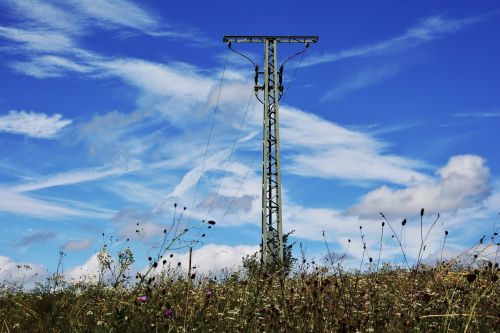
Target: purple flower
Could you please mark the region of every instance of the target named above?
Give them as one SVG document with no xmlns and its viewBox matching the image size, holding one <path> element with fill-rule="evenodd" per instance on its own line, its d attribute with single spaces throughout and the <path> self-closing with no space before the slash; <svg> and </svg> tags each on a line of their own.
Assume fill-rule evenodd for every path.
<svg viewBox="0 0 500 333">
<path fill-rule="evenodd" d="M 141 303 L 146 303 L 148 299 L 147 295 L 143 295 L 139 297 L 138 296 L 138 301 Z"/>
<path fill-rule="evenodd" d="M 208 289 L 206 293 L 206 297 L 209 298 L 213 295 L 213 291 L 210 289 Z"/>
<path fill-rule="evenodd" d="M 169 309 L 165 311 L 165 316 L 170 319 L 173 317 L 173 310 L 171 309 Z"/>
</svg>

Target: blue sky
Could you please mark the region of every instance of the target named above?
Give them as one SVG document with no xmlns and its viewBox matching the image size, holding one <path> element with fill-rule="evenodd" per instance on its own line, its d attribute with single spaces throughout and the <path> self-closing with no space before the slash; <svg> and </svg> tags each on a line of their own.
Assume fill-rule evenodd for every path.
<svg viewBox="0 0 500 333">
<path fill-rule="evenodd" d="M 66 252 L 64 263 L 68 276 L 76 278 L 80 272 L 96 272 L 96 252 L 111 235 L 118 240 L 112 249 L 119 249 L 127 237 L 138 258 L 135 269 L 140 269 L 174 214 L 174 203 L 178 203 L 177 216 L 187 206 L 182 222 L 192 225 L 208 217 L 219 223 L 196 248 L 194 258 L 201 272 L 215 271 L 258 249 L 260 233 L 260 147 L 262 106 L 252 98 L 235 149 L 229 160 L 253 87 L 253 66 L 222 43 L 222 35 L 320 35 L 319 42 L 285 65 L 285 94 L 280 109 L 281 132 L 284 230 L 295 230 L 294 240 L 303 244 L 310 259 L 325 256 L 323 230 L 332 250 L 359 261 L 363 252 L 358 228 L 362 224 L 369 253 L 379 248 L 381 211 L 393 222 L 410 256 L 417 254 L 420 243 L 420 208 L 426 208 L 424 223 L 427 228 L 440 212 L 440 220 L 429 239 L 425 255 L 428 261 L 438 257 L 444 230 L 449 230 L 445 255 L 453 255 L 493 230 L 500 206 L 500 159 L 497 149 L 500 126 L 500 45 L 500 10 L 497 1 L 377 1 L 324 2 L 305 4 L 275 1 L 272 8 L 265 2 L 170 2 L 111 0 L 72 0 L 68 1 L 8 0 L 0 3 L 0 231 L 1 278 L 20 279 L 18 264 L 32 265 L 31 275 L 56 270 L 60 248 Z M 234 46 L 258 63 L 262 63 L 262 44 L 239 44 Z M 383 260 L 401 262 L 397 244 L 388 236 L 384 241 Z M 224 80 L 202 177 L 201 171 L 222 72 Z M 302 50 L 300 45 L 279 45 L 280 60 Z M 175 261 L 186 261 L 185 249 L 177 251 Z M 405 217 L 409 222 L 402 232 L 400 222 Z M 263 13 L 279 8 L 273 17 Z M 135 233 L 139 221 L 141 237 Z"/>
</svg>

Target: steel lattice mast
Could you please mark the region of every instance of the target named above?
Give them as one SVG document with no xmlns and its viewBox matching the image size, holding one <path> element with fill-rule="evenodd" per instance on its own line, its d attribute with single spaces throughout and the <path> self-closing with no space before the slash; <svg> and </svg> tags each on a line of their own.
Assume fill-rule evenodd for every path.
<svg viewBox="0 0 500 333">
<path fill-rule="evenodd" d="M 262 224 L 261 247 L 261 260 L 264 265 L 279 263 L 283 263 L 284 255 L 284 250 L 282 224 L 282 206 L 280 160 L 279 119 L 279 100 L 283 92 L 282 80 L 283 66 L 278 69 L 277 56 L 277 43 L 314 43 L 318 42 L 318 36 L 224 36 L 223 41 L 229 43 L 235 42 L 242 43 L 264 43 L 265 62 L 263 72 L 259 72 L 258 65 L 255 69 L 255 94 L 263 89 L 263 98 L 262 102 L 264 106 L 262 148 L 263 152 L 262 167 Z M 259 74 L 264 74 L 264 82 L 262 86 L 257 85 Z"/>
</svg>

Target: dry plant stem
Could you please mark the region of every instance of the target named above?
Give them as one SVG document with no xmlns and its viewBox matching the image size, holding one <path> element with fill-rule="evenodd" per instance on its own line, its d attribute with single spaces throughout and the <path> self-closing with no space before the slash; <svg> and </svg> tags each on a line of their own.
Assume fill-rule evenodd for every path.
<svg viewBox="0 0 500 333">
<path fill-rule="evenodd" d="M 435 220 L 431 226 L 427 231 L 426 235 L 425 236 L 422 240 L 421 246 L 419 252 L 416 268 L 418 271 L 418 268 L 421 262 L 421 260 L 423 256 L 423 251 L 422 251 L 425 246 L 427 239 L 430 233 L 439 219 L 440 217 L 440 215 L 439 212 Z M 422 233 L 422 215 L 421 217 L 421 235 Z"/>
<path fill-rule="evenodd" d="M 449 234 L 445 233 L 445 237 L 444 237 L 440 253 L 440 261 L 442 264 L 443 260 L 443 253 L 445 245 L 445 244 L 447 237 L 447 235 Z"/>
<path fill-rule="evenodd" d="M 384 225 L 384 223 L 383 223 L 381 228 L 381 232 L 380 245 L 378 257 L 376 270 L 377 274 L 379 270 L 379 266 L 381 255 L 383 243 Z"/>
<path fill-rule="evenodd" d="M 328 244 L 326 240 L 325 233 L 323 230 L 322 234 L 328 254 L 330 261 L 330 263 L 333 267 L 333 258 L 328 245 Z"/>
<path fill-rule="evenodd" d="M 410 267 L 407 260 L 406 255 L 401 242 L 392 226 L 388 220 L 382 212 L 380 212 L 381 215 L 386 222 L 389 226 L 397 241 L 399 245 L 402 252 L 405 263 L 408 269 L 410 269 Z"/>
<path fill-rule="evenodd" d="M 479 296 L 477 300 L 473 305 L 470 312 L 466 326 L 464 330 L 464 332 L 467 332 L 473 314 L 475 314 L 475 310 L 477 305 L 483 298 L 483 297 L 490 288 L 491 290 L 492 285 L 490 285 L 486 288 L 485 288 L 484 292 L 480 295 Z"/>
</svg>

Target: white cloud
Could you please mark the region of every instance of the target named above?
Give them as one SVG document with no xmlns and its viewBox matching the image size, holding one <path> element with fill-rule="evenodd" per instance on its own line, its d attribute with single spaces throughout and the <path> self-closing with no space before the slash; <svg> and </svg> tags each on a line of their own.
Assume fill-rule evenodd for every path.
<svg viewBox="0 0 500 333">
<path fill-rule="evenodd" d="M 103 168 L 99 168 L 75 171 L 66 172 L 46 177 L 43 179 L 22 184 L 10 189 L 14 192 L 29 192 L 52 187 L 64 186 L 93 181 L 113 176 L 118 176 L 141 169 L 142 165 L 139 161 L 132 161 L 124 167 Z"/>
<path fill-rule="evenodd" d="M 30 137 L 49 139 L 53 138 L 65 127 L 72 123 L 72 121 L 67 119 L 62 119 L 62 115 L 56 114 L 49 116 L 43 113 L 37 113 L 33 112 L 10 110 L 7 115 L 0 116 L 0 132 L 5 132 L 17 134 L 23 134 Z"/>
<path fill-rule="evenodd" d="M 110 61 L 98 62 L 95 64 L 108 72 L 108 74 L 116 76 L 146 92 L 162 96 L 174 97 L 181 100 L 192 102 L 205 102 L 213 86 L 214 82 L 210 79 L 196 73 L 193 67 L 185 68 L 182 65 L 177 68 L 143 60 L 135 59 L 115 59 Z"/>
<path fill-rule="evenodd" d="M 0 281 L 5 281 L 18 283 L 24 285 L 25 288 L 35 281 L 41 280 L 47 275 L 45 267 L 37 264 L 26 262 L 16 262 L 11 258 L 4 256 L 0 256 Z"/>
<path fill-rule="evenodd" d="M 0 188 L 0 212 L 39 218 L 55 218 L 76 217 L 99 218 L 109 218 L 110 214 L 98 209 L 91 209 L 90 207 L 82 208 L 77 205 L 73 205 L 68 202 L 58 203 L 40 199 L 17 193 Z"/>
<path fill-rule="evenodd" d="M 3 3 L 12 10 L 21 21 L 35 22 L 44 27 L 71 32 L 80 32 L 83 21 L 80 17 L 55 5 L 45 1 L 33 0 L 7 0 Z"/>
<path fill-rule="evenodd" d="M 219 274 L 224 268 L 233 269 L 237 269 L 242 264 L 242 258 L 255 253 L 259 251 L 260 247 L 259 245 L 238 245 L 234 246 L 213 244 L 207 244 L 198 249 L 194 249 L 192 255 L 192 266 L 196 266 L 196 269 L 192 271 L 203 274 Z M 178 262 L 180 262 L 183 269 L 187 271 L 189 264 L 189 252 L 187 252 L 182 254 L 176 255 L 172 258 L 167 258 L 167 262 L 173 267 L 176 267 Z"/>
<path fill-rule="evenodd" d="M 158 19 L 151 13 L 138 6 L 135 2 L 123 0 L 71 0 L 66 2 L 73 5 L 90 18 L 99 22 L 114 26 L 119 26 L 137 29 L 137 30 L 146 31 L 152 30 L 158 27 Z"/>
<path fill-rule="evenodd" d="M 56 32 L 50 30 L 38 29 L 25 30 L 21 29 L 0 26 L 0 36 L 22 44 L 26 48 L 33 51 L 42 52 L 66 52 L 73 49 L 75 46 L 71 38 L 62 33 Z"/>
<path fill-rule="evenodd" d="M 485 19 L 486 15 L 482 16 L 470 17 L 459 19 L 449 19 L 438 16 L 432 16 L 423 20 L 417 25 L 409 29 L 404 33 L 398 36 L 382 41 L 364 46 L 345 50 L 333 53 L 326 53 L 322 55 L 304 59 L 301 66 L 310 66 L 325 63 L 334 62 L 348 58 L 377 56 L 381 54 L 394 52 L 409 48 L 444 37 L 445 35 L 457 32 L 469 26 Z"/>
<path fill-rule="evenodd" d="M 381 66 L 376 68 L 364 70 L 353 75 L 346 79 L 341 81 L 324 95 L 321 99 L 322 102 L 332 99 L 338 99 L 353 91 L 359 90 L 365 88 L 392 77 L 396 75 L 401 70 L 396 66 Z"/>
<path fill-rule="evenodd" d="M 29 61 L 17 61 L 9 63 L 10 67 L 19 72 L 39 79 L 54 77 L 60 77 L 65 75 L 69 72 L 84 73 L 89 73 L 93 71 L 92 67 L 83 64 L 79 64 L 74 61 L 58 56 L 43 56 L 34 58 Z"/>
<path fill-rule="evenodd" d="M 366 134 L 345 128 L 311 114 L 289 107 L 282 107 L 282 124 L 281 128 L 283 149 L 301 148 L 299 153 L 288 152 L 291 162 L 285 167 L 285 171 L 298 175 L 312 177 L 333 178 L 357 181 L 387 181 L 398 184 L 409 184 L 424 180 L 426 176 L 414 170 L 423 167 L 423 163 L 418 161 L 398 156 L 383 153 L 384 144 Z"/>
<path fill-rule="evenodd" d="M 64 272 L 64 276 L 66 281 L 84 281 L 97 282 L 98 279 L 99 269 L 98 253 L 94 253 L 83 265 L 77 265 L 69 269 Z"/>
<path fill-rule="evenodd" d="M 89 237 L 85 239 L 77 240 L 71 240 L 65 243 L 62 247 L 64 250 L 68 251 L 79 251 L 87 249 L 91 247 L 92 245 L 92 241 Z"/>
<path fill-rule="evenodd" d="M 363 196 L 360 202 L 349 209 L 349 214 L 364 216 L 374 216 L 380 212 L 390 216 L 404 217 L 418 211 L 423 207 L 426 211 L 435 213 L 452 212 L 462 208 L 470 207 L 488 196 L 490 192 L 489 181 L 489 170 L 485 164 L 485 160 L 479 156 L 469 155 L 452 156 L 445 166 L 437 171 L 438 179 L 425 181 L 419 184 L 401 189 L 393 189 L 383 186 Z"/>
</svg>

